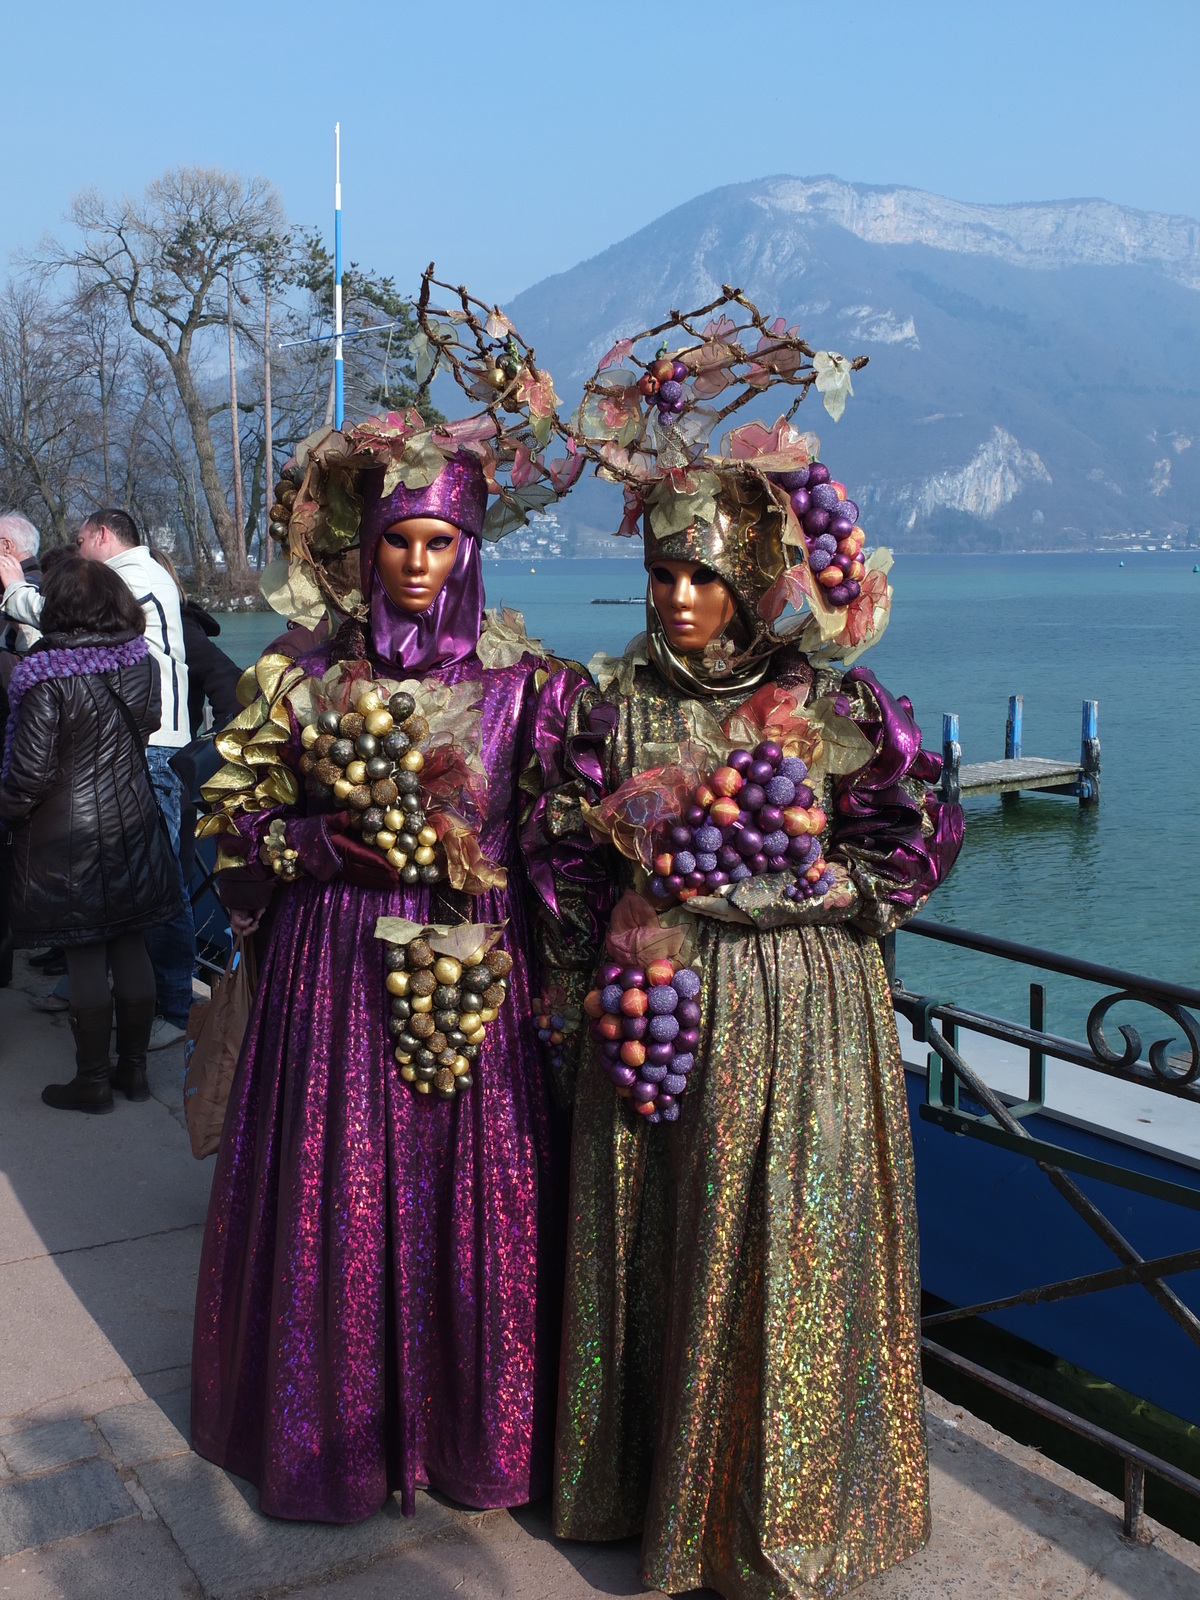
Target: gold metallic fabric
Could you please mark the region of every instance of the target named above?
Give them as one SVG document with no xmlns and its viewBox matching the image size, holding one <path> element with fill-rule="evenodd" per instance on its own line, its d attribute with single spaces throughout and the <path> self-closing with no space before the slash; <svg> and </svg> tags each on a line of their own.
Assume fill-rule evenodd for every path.
<svg viewBox="0 0 1200 1600">
<path fill-rule="evenodd" d="M 698 918 L 690 962 L 701 975 L 702 1039 L 678 1124 L 651 1126 L 629 1112 L 594 1059 L 583 1061 L 576 1093 L 564 1339 L 555 1470 L 554 1529 L 562 1537 L 603 1541 L 643 1533 L 641 1579 L 672 1593 L 708 1585 L 730 1600 L 835 1596 L 918 1550 L 929 1534 L 926 1450 L 918 1352 L 918 1267 L 911 1151 L 900 1053 L 878 943 L 848 923 L 759 930 Z M 632 696 L 621 698 L 609 776 L 614 785 L 646 766 L 642 748 L 683 735 L 682 698 L 642 668 Z"/>
<path fill-rule="evenodd" d="M 785 525 L 784 513 L 761 485 L 740 474 L 724 475 L 711 521 L 693 523 L 683 530 L 659 538 L 654 534 L 651 517 L 645 517 L 645 565 L 662 559 L 704 563 L 724 579 L 754 621 L 759 600 L 781 575 L 787 564 L 782 537 Z"/>
</svg>

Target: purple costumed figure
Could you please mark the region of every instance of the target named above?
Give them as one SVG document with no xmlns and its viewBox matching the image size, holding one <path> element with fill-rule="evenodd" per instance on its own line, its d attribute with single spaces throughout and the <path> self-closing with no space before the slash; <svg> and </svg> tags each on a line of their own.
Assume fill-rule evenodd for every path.
<svg viewBox="0 0 1200 1600">
<path fill-rule="evenodd" d="M 530 780 L 552 756 L 564 708 L 583 680 L 577 671 L 545 656 L 508 615 L 485 622 L 479 539 L 488 493 L 478 458 L 460 450 L 428 487 L 385 489 L 383 467 L 359 472 L 362 630 L 345 626 L 332 642 L 297 660 L 274 648 L 253 669 L 259 695 L 219 740 L 229 764 L 205 790 L 215 807 L 208 831 L 223 830 L 220 883 L 236 927 L 269 901 L 258 990 L 230 1099 L 214 1180 L 198 1286 L 192 1374 L 192 1444 L 201 1455 L 257 1485 L 262 1511 L 279 1517 L 347 1522 L 371 1516 L 395 1490 L 411 1515 L 417 1488 L 427 1485 L 472 1508 L 515 1506 L 549 1490 L 565 1191 L 563 1133 L 530 1017 L 536 904 L 519 845 Z M 473 825 L 457 833 L 457 875 L 400 861 L 393 826 L 344 810 L 354 768 L 333 787 L 314 729 L 323 706 L 346 707 L 362 679 L 409 690 L 452 730 L 428 762 L 459 776 L 452 801 Z M 399 1064 L 380 917 L 447 926 L 465 921 L 499 926 L 513 962 L 506 998 L 473 1053 L 469 1090 L 443 1098 Z"/>
</svg>

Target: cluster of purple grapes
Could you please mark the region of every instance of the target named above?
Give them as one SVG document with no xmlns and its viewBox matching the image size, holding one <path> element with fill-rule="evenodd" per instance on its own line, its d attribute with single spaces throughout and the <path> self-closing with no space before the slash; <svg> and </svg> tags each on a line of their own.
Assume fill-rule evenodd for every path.
<svg viewBox="0 0 1200 1600">
<path fill-rule="evenodd" d="M 833 480 L 824 463 L 816 462 L 807 467 L 773 475 L 774 479 L 788 492 L 792 508 L 804 531 L 809 567 L 824 590 L 826 601 L 835 606 L 846 606 L 859 596 L 865 568 L 860 558 L 865 536 L 857 525 L 858 505 L 847 497 L 844 485 Z"/>
<path fill-rule="evenodd" d="M 694 789 L 679 823 L 670 828 L 666 847 L 654 857 L 650 892 L 656 899 L 683 899 L 767 872 L 793 872 L 810 884 L 818 882 L 825 868 L 818 839 L 827 819 L 806 779 L 807 766 L 800 758 L 786 756 L 777 743 L 767 740 L 750 750 L 733 750 L 725 764 Z"/>
<path fill-rule="evenodd" d="M 685 403 L 682 383 L 688 376 L 688 369 L 684 363 L 663 355 L 652 363 L 639 381 L 638 387 L 643 396 L 653 401 L 658 409 L 660 423 L 668 423 L 683 412 Z"/>
<path fill-rule="evenodd" d="M 591 1018 L 591 1035 L 600 1042 L 602 1063 L 619 1094 L 629 1100 L 632 1110 L 652 1122 L 679 1120 L 679 1100 L 686 1090 L 700 1036 L 700 979 L 694 971 L 666 958 L 650 962 L 647 969 L 610 960 L 601 965 L 597 977 L 598 986 L 585 997 L 584 1010 Z"/>
</svg>

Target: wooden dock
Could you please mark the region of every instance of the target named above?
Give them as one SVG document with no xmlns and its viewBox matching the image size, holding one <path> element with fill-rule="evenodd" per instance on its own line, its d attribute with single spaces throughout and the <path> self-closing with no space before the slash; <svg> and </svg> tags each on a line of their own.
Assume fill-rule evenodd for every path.
<svg viewBox="0 0 1200 1600">
<path fill-rule="evenodd" d="M 1080 758 L 1076 761 L 1026 756 L 1021 751 L 1023 696 L 1010 697 L 1003 760 L 962 765 L 957 714 L 947 713 L 943 715 L 943 770 L 940 793 L 944 799 L 957 800 L 964 797 L 1001 794 L 1008 805 L 1014 803 L 1022 790 L 1076 797 L 1081 807 L 1097 804 L 1100 794 L 1100 744 L 1098 736 L 1098 701 L 1083 701 Z"/>
<path fill-rule="evenodd" d="M 960 793 L 965 796 L 1014 793 L 1023 790 L 1033 790 L 1077 796 L 1079 782 L 1084 770 L 1081 763 L 1034 757 L 1024 757 L 963 765 L 958 768 Z"/>
</svg>

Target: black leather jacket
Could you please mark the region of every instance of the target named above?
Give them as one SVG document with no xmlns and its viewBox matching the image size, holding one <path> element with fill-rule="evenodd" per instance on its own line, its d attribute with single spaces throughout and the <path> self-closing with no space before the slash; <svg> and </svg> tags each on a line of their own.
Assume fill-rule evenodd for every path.
<svg viewBox="0 0 1200 1600">
<path fill-rule="evenodd" d="M 151 657 L 106 674 L 56 677 L 29 686 L 21 700 L 8 751 L 8 769 L 0 785 L 0 816 L 13 827 L 11 931 L 16 945 L 91 943 L 142 930 L 166 920 L 180 908 L 182 891 L 178 869 L 146 775 L 143 756 L 106 682 L 129 707 L 143 740 L 159 725 L 161 706 L 157 667 Z M 121 644 L 134 635 L 46 635 L 35 648 L 68 649 Z"/>
</svg>

